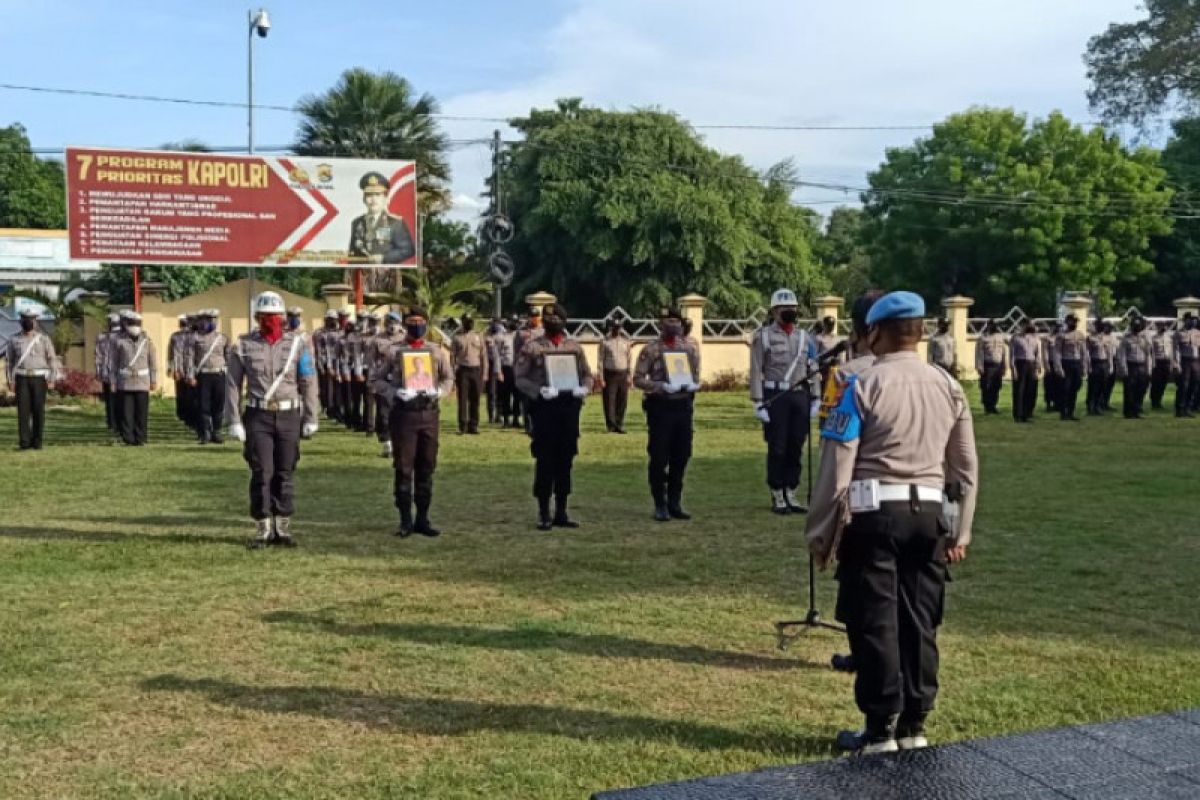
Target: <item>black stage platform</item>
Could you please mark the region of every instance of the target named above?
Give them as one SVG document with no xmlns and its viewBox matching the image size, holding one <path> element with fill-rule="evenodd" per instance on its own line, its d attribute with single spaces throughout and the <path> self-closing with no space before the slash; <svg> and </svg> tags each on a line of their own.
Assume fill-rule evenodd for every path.
<svg viewBox="0 0 1200 800">
<path fill-rule="evenodd" d="M 983 797 L 998 800 L 1200 800 L 1200 709 L 1163 715 L 976 741 L 876 757 L 853 758 L 769 769 L 748 773 L 597 794 L 593 800 L 859 800 L 975 800 Z"/>
</svg>

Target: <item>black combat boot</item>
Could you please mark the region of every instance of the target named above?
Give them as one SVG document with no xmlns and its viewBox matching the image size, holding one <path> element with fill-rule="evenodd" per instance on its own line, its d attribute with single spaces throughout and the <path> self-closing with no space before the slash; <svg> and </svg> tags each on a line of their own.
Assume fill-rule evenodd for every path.
<svg viewBox="0 0 1200 800">
<path fill-rule="evenodd" d="M 925 723 L 927 712 L 906 712 L 901 715 L 897 724 L 895 735 L 897 746 L 902 750 L 920 749 L 928 746 L 928 741 L 925 735 Z"/>
<path fill-rule="evenodd" d="M 399 501 L 400 525 L 395 535 L 401 538 L 406 538 L 414 532 L 411 504 L 409 498 L 404 498 Z"/>
<path fill-rule="evenodd" d="M 556 495 L 555 500 L 555 513 L 552 522 L 554 527 L 566 528 L 571 529 L 578 528 L 580 525 L 569 517 L 567 511 L 567 495 Z"/>
<path fill-rule="evenodd" d="M 654 513 L 654 519 L 659 522 L 667 522 L 671 519 L 667 503 L 666 494 L 665 490 L 660 487 L 651 487 L 651 493 L 655 508 Z"/>
<path fill-rule="evenodd" d="M 550 512 L 550 502 L 548 497 L 538 497 L 538 518 L 537 529 L 543 531 L 548 531 L 552 529 L 553 523 Z"/>
<path fill-rule="evenodd" d="M 837 748 L 858 755 L 870 755 L 895 752 L 899 749 L 895 738 L 897 721 L 896 714 L 884 717 L 867 716 L 865 728 L 861 731 L 840 731 L 835 741 Z"/>
<path fill-rule="evenodd" d="M 681 507 L 682 487 L 674 487 L 669 490 L 667 508 L 670 517 L 677 520 L 690 520 L 692 516 Z"/>
<path fill-rule="evenodd" d="M 432 538 L 439 536 L 441 532 L 430 522 L 428 514 L 430 505 L 430 499 L 424 498 L 416 501 L 416 519 L 413 527 L 413 531 L 424 536 Z"/>
</svg>

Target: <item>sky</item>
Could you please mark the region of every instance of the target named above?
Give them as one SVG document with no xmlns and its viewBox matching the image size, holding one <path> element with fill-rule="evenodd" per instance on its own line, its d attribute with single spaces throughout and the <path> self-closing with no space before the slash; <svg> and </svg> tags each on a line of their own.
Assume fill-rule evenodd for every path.
<svg viewBox="0 0 1200 800">
<path fill-rule="evenodd" d="M 263 0 L 273 21 L 268 38 L 255 40 L 255 103 L 290 107 L 305 94 L 324 92 L 349 67 L 396 71 L 439 100 L 444 115 L 511 118 L 564 97 L 580 96 L 590 105 L 619 110 L 650 106 L 673 111 L 697 125 L 926 126 L 974 105 L 1010 106 L 1037 118 L 1059 109 L 1078 122 L 1090 121 L 1083 54 L 1088 39 L 1113 22 L 1138 18 L 1138 0 L 737 0 L 443 0 L 439 3 L 384 3 L 355 0 Z M 245 103 L 247 89 L 247 3 L 224 0 L 0 0 L 0 83 Z M 78 145 L 153 147 L 190 137 L 218 147 L 246 145 L 246 109 L 161 104 L 0 89 L 0 125 L 23 124 L 36 148 Z M 791 157 L 804 180 L 861 187 L 888 147 L 908 145 L 923 131 L 755 131 L 700 128 L 708 143 L 761 169 Z M 486 146 L 459 144 L 452 153 L 454 216 L 475 220 L 490 159 Z M 289 110 L 256 111 L 254 140 L 262 148 L 291 142 L 298 120 Z M 853 192 L 803 188 L 793 198 L 821 212 L 858 201 Z M 445 120 L 443 130 L 456 143 L 488 138 L 497 123 Z"/>
</svg>

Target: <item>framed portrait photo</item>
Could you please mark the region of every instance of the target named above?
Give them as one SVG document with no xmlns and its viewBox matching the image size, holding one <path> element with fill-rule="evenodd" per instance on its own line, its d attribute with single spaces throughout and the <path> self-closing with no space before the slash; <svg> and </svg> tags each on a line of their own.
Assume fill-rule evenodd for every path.
<svg viewBox="0 0 1200 800">
<path fill-rule="evenodd" d="M 555 353 L 545 355 L 545 365 L 547 386 L 553 387 L 561 392 L 568 392 L 581 387 L 578 373 L 577 356 L 572 353 Z"/>
<path fill-rule="evenodd" d="M 687 351 L 667 351 L 662 354 L 666 370 L 668 383 L 680 385 L 693 383 L 693 376 Z"/>
<path fill-rule="evenodd" d="M 427 351 L 407 351 L 402 354 L 403 376 L 403 388 L 415 391 L 428 391 L 435 388 L 435 383 L 432 354 Z"/>
</svg>

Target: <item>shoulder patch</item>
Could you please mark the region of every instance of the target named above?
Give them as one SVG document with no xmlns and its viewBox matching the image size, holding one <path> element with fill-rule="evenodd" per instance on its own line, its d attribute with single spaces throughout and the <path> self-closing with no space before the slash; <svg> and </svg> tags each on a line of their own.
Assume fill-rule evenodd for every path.
<svg viewBox="0 0 1200 800">
<path fill-rule="evenodd" d="M 856 402 L 854 389 L 858 379 L 858 375 L 851 375 L 844 381 L 839 381 L 835 401 L 826 418 L 821 430 L 821 438 L 844 442 L 855 441 L 860 436 L 862 422 Z"/>
<path fill-rule="evenodd" d="M 306 348 L 303 352 L 299 360 L 297 368 L 299 377 L 312 377 L 315 373 L 315 368 L 311 354 Z"/>
</svg>

